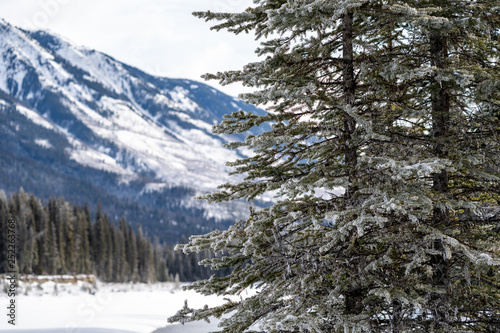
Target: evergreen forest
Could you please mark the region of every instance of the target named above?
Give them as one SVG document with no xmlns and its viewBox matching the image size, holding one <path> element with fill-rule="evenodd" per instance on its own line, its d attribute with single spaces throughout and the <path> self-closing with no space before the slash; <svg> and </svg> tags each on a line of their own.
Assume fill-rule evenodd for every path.
<svg viewBox="0 0 500 333">
<path fill-rule="evenodd" d="M 210 269 L 197 265 L 204 256 L 197 254 L 187 256 L 179 252 L 174 251 L 172 247 L 144 233 L 140 225 L 136 230 L 123 218 L 117 223 L 112 222 L 98 204 L 97 212 L 92 219 L 88 205 L 81 207 L 72 204 L 61 198 L 49 200 L 47 204 L 32 194 L 26 194 L 23 189 L 13 194 L 8 198 L 2 191 L 0 195 L 0 273 L 7 273 L 7 221 L 15 220 L 16 271 L 21 274 L 50 275 L 83 274 L 94 274 L 104 282 L 143 282 L 148 283 L 170 281 L 192 281 L 208 277 L 214 273 Z"/>
</svg>

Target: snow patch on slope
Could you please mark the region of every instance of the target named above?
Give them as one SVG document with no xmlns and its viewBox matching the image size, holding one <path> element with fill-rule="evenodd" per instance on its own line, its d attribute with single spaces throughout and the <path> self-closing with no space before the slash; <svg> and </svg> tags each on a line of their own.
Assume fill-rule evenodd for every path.
<svg viewBox="0 0 500 333">
<path fill-rule="evenodd" d="M 8 80 L 13 80 L 16 84 L 19 92 L 21 88 L 28 67 L 35 68 L 41 78 L 41 83 L 54 88 L 63 85 L 73 76 L 63 70 L 62 66 L 55 61 L 53 56 L 36 42 L 19 29 L 8 24 L 3 21 L 0 23 L 2 30 L 2 37 L 0 40 L 0 50 L 4 50 L 4 56 L 0 58 L 0 72 L 7 74 L 0 77 L 0 89 L 6 92 L 10 92 L 8 85 Z"/>
<path fill-rule="evenodd" d="M 38 145 L 42 147 L 42 148 L 49 149 L 53 147 L 49 140 L 43 139 L 35 139 L 34 142 Z"/>
<path fill-rule="evenodd" d="M 83 144 L 77 140 L 73 139 L 69 141 L 72 145 L 72 148 L 66 148 L 66 151 L 71 159 L 82 165 L 96 169 L 106 171 L 117 174 L 122 176 L 122 181 L 127 182 L 136 178 L 135 173 L 130 170 L 124 168 L 116 162 L 116 160 L 110 156 L 104 153 Z"/>
<path fill-rule="evenodd" d="M 23 106 L 19 105 L 16 106 L 17 111 L 23 115 L 34 123 L 47 129 L 54 130 L 55 130 L 55 127 L 48 121 L 41 116 L 36 112 Z"/>
<path fill-rule="evenodd" d="M 182 87 L 178 86 L 173 89 L 175 90 L 169 92 L 169 94 L 172 98 L 172 99 L 182 111 L 183 110 L 194 112 L 199 106 L 188 97 L 189 93 L 189 91 Z"/>
<path fill-rule="evenodd" d="M 168 184 L 164 183 L 150 183 L 146 184 L 140 193 L 140 195 L 144 194 L 145 193 L 160 192 L 164 190 L 165 189 L 170 187 Z"/>
</svg>

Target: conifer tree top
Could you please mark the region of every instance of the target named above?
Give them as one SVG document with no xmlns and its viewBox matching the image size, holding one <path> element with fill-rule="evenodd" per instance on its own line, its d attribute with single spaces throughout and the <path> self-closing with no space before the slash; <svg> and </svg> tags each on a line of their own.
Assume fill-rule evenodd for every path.
<svg viewBox="0 0 500 333">
<path fill-rule="evenodd" d="M 220 191 L 204 196 L 207 201 L 249 200 L 269 192 L 276 193 L 274 205 L 266 209 L 253 208 L 247 221 L 239 221 L 227 230 L 191 237 L 189 243 L 177 247 L 187 253 L 209 249 L 224 256 L 201 262 L 213 268 L 233 268 L 231 275 L 198 282 L 189 287 L 204 294 L 236 295 L 253 286 L 258 294 L 214 308 L 192 309 L 187 305 L 169 320 L 181 322 L 230 315 L 222 321 L 223 332 L 454 332 L 493 331 L 500 321 L 499 280 L 500 143 L 499 136 L 500 67 L 498 62 L 500 13 L 497 1 L 394 1 L 313 0 L 295 1 L 261 0 L 241 13 L 195 12 L 195 16 L 219 22 L 212 29 L 254 33 L 261 42 L 261 60 L 239 70 L 205 75 L 226 85 L 237 81 L 256 90 L 243 96 L 247 102 L 268 105 L 268 115 L 235 112 L 213 128 L 218 133 L 241 133 L 256 125 L 270 124 L 272 129 L 227 146 L 233 148 L 245 147 L 253 151 L 253 156 L 229 163 L 236 173 L 246 174 L 244 182 L 220 185 Z"/>
</svg>

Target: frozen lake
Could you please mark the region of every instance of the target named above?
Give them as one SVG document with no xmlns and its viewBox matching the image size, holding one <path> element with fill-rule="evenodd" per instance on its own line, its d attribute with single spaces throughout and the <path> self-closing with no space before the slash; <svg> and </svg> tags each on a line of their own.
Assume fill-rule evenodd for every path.
<svg viewBox="0 0 500 333">
<path fill-rule="evenodd" d="M 1 331 L 4 333 L 70 333 L 68 332 L 77 333 L 132 333 L 132 331 L 127 331 L 110 329 L 92 328 L 80 328 L 75 330 L 69 331 L 65 329 L 44 329 L 22 330 L 24 329 L 17 330 L 13 330 Z"/>
<path fill-rule="evenodd" d="M 209 324 L 205 322 L 189 323 L 183 326 L 179 324 L 169 324 L 166 319 L 174 314 L 184 305 L 184 300 L 188 299 L 190 307 L 199 308 L 205 305 L 216 305 L 225 302 L 220 298 L 213 296 L 206 297 L 191 291 L 184 291 L 178 288 L 173 284 L 146 285 L 142 284 L 103 284 L 99 285 L 96 293 L 92 295 L 82 291 L 76 286 L 48 286 L 53 290 L 45 291 L 36 290 L 31 294 L 26 295 L 22 294 L 16 297 L 16 323 L 15 327 L 7 323 L 6 308 L 9 299 L 6 294 L 0 292 L 0 308 L 5 309 L 0 322 L 0 332 L 5 333 L 153 333 L 203 333 L 217 330 L 217 325 L 213 322 Z"/>
<path fill-rule="evenodd" d="M 212 332 L 217 330 L 217 323 L 212 323 L 201 322 L 199 323 L 189 323 L 184 325 L 170 325 L 166 327 L 155 330 L 153 333 L 199 333 Z M 119 330 L 113 329 L 91 328 L 77 328 L 72 330 L 62 329 L 37 329 L 25 330 L 21 329 L 17 330 L 10 330 L 2 331 L 2 333 L 134 333 L 133 331 Z"/>
</svg>

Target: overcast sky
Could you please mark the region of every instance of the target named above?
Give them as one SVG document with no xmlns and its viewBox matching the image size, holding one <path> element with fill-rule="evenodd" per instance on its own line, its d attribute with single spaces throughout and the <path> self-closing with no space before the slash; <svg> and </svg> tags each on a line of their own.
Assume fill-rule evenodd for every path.
<svg viewBox="0 0 500 333">
<path fill-rule="evenodd" d="M 177 78 L 186 78 L 201 81 L 200 74 L 240 68 L 246 63 L 257 60 L 254 51 L 258 44 L 251 35 L 235 35 L 225 32 L 216 32 L 209 29 L 212 24 L 191 16 L 193 11 L 224 11 L 235 12 L 243 10 L 252 4 L 252 0 L 20 0 L 0 0 L 0 17 L 14 25 L 29 29 L 44 29 L 65 37 L 76 44 L 86 46 L 108 54 L 121 61 L 139 68 L 151 74 Z M 214 81 L 207 82 L 227 93 L 235 96 L 243 91 L 240 86 L 231 86 L 221 87 Z"/>
</svg>

